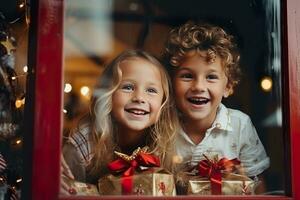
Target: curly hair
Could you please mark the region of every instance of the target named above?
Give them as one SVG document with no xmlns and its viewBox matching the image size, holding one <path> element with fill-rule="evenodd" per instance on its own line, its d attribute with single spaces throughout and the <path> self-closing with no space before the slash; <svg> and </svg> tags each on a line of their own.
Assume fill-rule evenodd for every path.
<svg viewBox="0 0 300 200">
<path fill-rule="evenodd" d="M 225 73 L 228 78 L 228 84 L 233 88 L 238 84 L 240 77 L 240 68 L 239 64 L 240 56 L 237 46 L 233 39 L 233 36 L 228 34 L 220 27 L 209 24 L 196 24 L 192 22 L 188 22 L 183 25 L 179 27 L 172 30 L 171 31 L 167 40 L 164 54 L 164 58 L 167 63 L 168 71 L 172 74 L 180 65 L 184 60 L 189 52 L 193 51 L 200 52 L 206 52 L 206 56 L 205 58 L 208 63 L 213 63 L 218 55 L 221 59 L 222 65 L 224 67 Z"/>
</svg>

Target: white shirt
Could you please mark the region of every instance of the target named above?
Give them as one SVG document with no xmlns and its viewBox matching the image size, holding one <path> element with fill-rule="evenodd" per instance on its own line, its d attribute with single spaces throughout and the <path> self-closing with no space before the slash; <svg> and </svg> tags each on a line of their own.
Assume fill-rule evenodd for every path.
<svg viewBox="0 0 300 200">
<path fill-rule="evenodd" d="M 203 154 L 209 156 L 217 154 L 219 159 L 223 157 L 230 159 L 238 158 L 241 162 L 243 168 L 247 176 L 252 177 L 261 174 L 264 170 L 268 168 L 270 164 L 270 159 L 269 159 L 253 125 L 249 116 L 237 110 L 227 108 L 221 103 L 217 112 L 216 118 L 211 128 L 206 131 L 205 136 L 199 144 L 195 144 L 183 130 L 180 130 L 175 142 L 177 155 L 182 162 L 178 165 L 180 170 L 188 166 L 195 166 L 200 160 L 204 159 Z"/>
</svg>

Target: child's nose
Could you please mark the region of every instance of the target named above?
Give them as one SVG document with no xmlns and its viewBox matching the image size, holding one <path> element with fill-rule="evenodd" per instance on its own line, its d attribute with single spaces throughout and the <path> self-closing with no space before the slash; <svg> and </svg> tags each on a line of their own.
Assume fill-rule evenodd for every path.
<svg viewBox="0 0 300 200">
<path fill-rule="evenodd" d="M 207 87 L 206 88 L 206 84 L 205 80 L 204 80 L 200 78 L 198 79 L 196 79 L 193 84 L 192 87 L 192 91 L 195 91 L 200 92 L 205 91 Z"/>
<path fill-rule="evenodd" d="M 133 96 L 132 99 L 133 102 L 144 103 L 145 103 L 145 100 L 143 96 L 142 92 L 138 91 L 136 91 Z"/>
</svg>

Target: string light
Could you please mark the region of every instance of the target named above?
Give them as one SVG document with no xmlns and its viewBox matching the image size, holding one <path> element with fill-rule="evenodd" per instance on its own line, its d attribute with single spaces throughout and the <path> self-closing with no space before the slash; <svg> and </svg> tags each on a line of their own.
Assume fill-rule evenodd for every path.
<svg viewBox="0 0 300 200">
<path fill-rule="evenodd" d="M 22 100 L 18 99 L 15 101 L 15 106 L 16 108 L 20 108 L 23 104 Z"/>
<path fill-rule="evenodd" d="M 268 92 L 272 89 L 272 84 L 273 86 L 272 79 L 269 77 L 264 77 L 261 81 L 261 87 L 263 91 Z"/>
<path fill-rule="evenodd" d="M 67 111 L 66 109 L 65 109 L 63 109 L 63 113 L 65 113 L 66 115 Z"/>
<path fill-rule="evenodd" d="M 15 181 L 18 183 L 22 182 L 22 178 L 20 178 Z"/>
<path fill-rule="evenodd" d="M 25 103 L 25 97 L 24 97 L 20 99 L 17 99 L 15 102 L 15 107 L 18 108 L 22 107 Z"/>
<path fill-rule="evenodd" d="M 84 96 L 88 96 L 89 92 L 90 92 L 90 88 L 86 86 L 82 86 L 80 90 L 80 93 Z"/>
<path fill-rule="evenodd" d="M 28 74 L 19 74 L 21 75 L 13 76 L 12 75 L 11 80 L 15 80 L 20 77 L 26 76 Z"/>
<path fill-rule="evenodd" d="M 28 70 L 28 69 L 27 65 L 26 64 L 23 68 L 23 70 L 26 74 Z"/>
<path fill-rule="evenodd" d="M 30 23 L 30 6 L 28 2 L 27 1 L 27 0 L 25 0 L 25 6 L 26 4 L 25 10 L 25 14 L 26 24 L 29 25 Z M 29 1 L 31 0 L 28 0 Z"/>
<path fill-rule="evenodd" d="M 70 83 L 66 83 L 64 88 L 64 92 L 67 93 L 71 92 L 72 90 L 72 85 Z"/>
<path fill-rule="evenodd" d="M 25 5 L 25 3 L 21 3 L 20 5 L 19 3 L 19 8 L 23 8 Z"/>
<path fill-rule="evenodd" d="M 16 145 L 21 144 L 22 140 L 21 139 L 17 139 L 19 140 L 15 140 L 17 141 L 14 143 L 18 144 Z"/>
</svg>

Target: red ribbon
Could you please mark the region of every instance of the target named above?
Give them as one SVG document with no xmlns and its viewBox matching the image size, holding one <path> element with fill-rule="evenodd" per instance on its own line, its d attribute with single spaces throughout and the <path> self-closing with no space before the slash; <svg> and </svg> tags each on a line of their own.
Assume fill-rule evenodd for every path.
<svg viewBox="0 0 300 200">
<path fill-rule="evenodd" d="M 136 157 L 136 158 L 130 161 L 126 161 L 126 160 L 120 158 L 108 164 L 108 169 L 114 173 L 122 173 L 121 183 L 122 187 L 122 193 L 125 194 L 131 194 L 132 192 L 133 181 L 132 180 L 132 176 L 137 168 L 141 166 L 144 167 L 159 167 L 160 165 L 159 158 L 153 155 L 148 154 L 146 153 L 140 152 Z"/>
<path fill-rule="evenodd" d="M 214 161 L 209 159 L 205 156 L 206 160 L 204 160 L 200 161 L 198 167 L 200 177 L 201 176 L 203 176 L 209 178 L 211 185 L 211 194 L 216 195 L 218 195 L 222 194 L 222 171 L 231 172 L 235 169 L 235 166 L 240 164 L 240 162 L 237 158 L 230 160 L 226 158 L 223 158 L 218 161 Z"/>
</svg>

